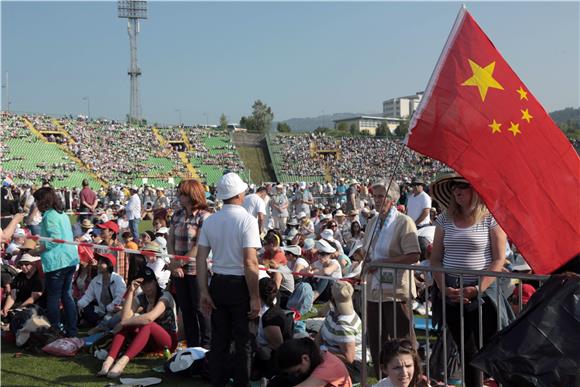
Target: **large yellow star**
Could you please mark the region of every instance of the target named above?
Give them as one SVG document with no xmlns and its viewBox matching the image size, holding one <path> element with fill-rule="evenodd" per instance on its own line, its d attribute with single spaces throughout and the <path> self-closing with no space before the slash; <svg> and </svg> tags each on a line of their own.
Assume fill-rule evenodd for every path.
<svg viewBox="0 0 580 387">
<path fill-rule="evenodd" d="M 476 63 L 470 59 L 468 59 L 471 68 L 473 72 L 473 76 L 462 83 L 462 86 L 477 86 L 479 90 L 482 100 L 485 101 L 486 94 L 489 88 L 493 88 L 497 89 L 504 90 L 503 86 L 493 78 L 493 73 L 495 65 L 495 61 L 483 68 Z"/>
<path fill-rule="evenodd" d="M 529 115 L 528 109 L 524 109 L 526 110 L 520 110 L 522 113 L 522 119 L 526 121 L 528 122 L 526 123 L 530 123 L 530 122 L 533 117 L 530 113 Z"/>
<path fill-rule="evenodd" d="M 514 137 L 518 134 L 521 134 L 521 132 L 519 129 L 519 124 L 514 123 L 510 121 L 510 125 L 511 125 L 509 129 L 507 130 L 513 133 Z"/>
<path fill-rule="evenodd" d="M 494 134 L 498 132 L 501 132 L 501 128 L 500 130 L 502 124 L 501 123 L 497 123 L 495 119 L 494 119 L 492 123 L 493 124 L 487 125 L 492 128 L 492 134 Z"/>
<path fill-rule="evenodd" d="M 517 91 L 518 92 L 520 96 L 520 100 L 524 100 L 522 99 L 528 100 L 527 93 L 521 86 L 520 87 Z"/>
</svg>

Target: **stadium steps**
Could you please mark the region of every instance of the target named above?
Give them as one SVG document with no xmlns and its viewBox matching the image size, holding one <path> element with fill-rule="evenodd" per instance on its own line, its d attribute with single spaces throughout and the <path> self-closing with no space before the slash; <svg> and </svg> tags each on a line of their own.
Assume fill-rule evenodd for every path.
<svg viewBox="0 0 580 387">
<path fill-rule="evenodd" d="M 54 119 L 52 119 L 52 123 L 58 128 L 59 128 L 59 132 L 63 134 L 62 135 L 66 137 L 68 142 L 72 143 L 76 143 L 76 141 L 74 139 L 68 132 L 61 124 L 58 120 Z"/>
<path fill-rule="evenodd" d="M 158 140 L 161 145 L 164 146 L 166 145 L 166 142 L 164 138 L 156 127 L 152 127 L 152 131 L 154 135 Z"/>
<path fill-rule="evenodd" d="M 332 183 L 332 176 L 330 172 L 330 167 L 326 162 L 324 165 L 324 178 L 327 183 Z"/>
<path fill-rule="evenodd" d="M 34 126 L 26 117 L 22 117 L 26 125 L 36 137 L 46 144 L 52 144 L 56 145 L 67 154 L 68 157 L 73 161 L 80 167 L 81 171 L 86 173 L 108 189 L 109 183 L 103 179 L 99 176 L 93 171 L 85 164 L 72 153 L 68 147 L 62 144 L 50 143 Z M 58 123 L 56 123 L 60 128 L 63 134 L 67 134 L 69 139 L 73 140 L 65 129 Z"/>
<path fill-rule="evenodd" d="M 182 137 L 183 142 L 185 143 L 188 151 L 190 151 L 192 150 L 192 146 L 189 140 L 187 135 L 183 129 L 184 128 L 180 128 L 179 131 Z"/>
<path fill-rule="evenodd" d="M 200 180 L 200 178 L 196 170 L 193 166 L 188 159 L 187 154 L 186 152 L 178 152 L 180 158 L 187 169 L 192 178 L 197 179 L 195 180 Z"/>
</svg>

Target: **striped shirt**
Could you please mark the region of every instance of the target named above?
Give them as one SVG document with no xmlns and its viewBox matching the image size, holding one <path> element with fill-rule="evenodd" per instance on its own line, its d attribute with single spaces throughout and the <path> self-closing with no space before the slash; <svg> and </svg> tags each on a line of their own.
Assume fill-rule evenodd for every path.
<svg viewBox="0 0 580 387">
<path fill-rule="evenodd" d="M 494 218 L 489 214 L 483 218 L 481 222 L 472 226 L 465 228 L 460 228 L 455 225 L 452 219 L 446 212 L 437 217 L 436 223 L 444 229 L 443 252 L 443 257 L 442 264 L 443 268 L 478 270 L 485 270 L 489 268 L 492 260 L 492 248 L 491 244 L 490 231 L 498 226 Z M 448 286 L 459 288 L 459 275 L 449 274 L 447 278 L 456 283 L 447 283 Z M 477 283 L 478 277 L 465 275 L 464 278 L 464 285 L 472 285 Z"/>
<path fill-rule="evenodd" d="M 321 339 L 321 343 L 326 346 L 329 351 L 333 353 L 344 353 L 340 346 L 342 344 L 351 343 L 355 343 L 356 349 L 355 356 L 355 360 L 360 361 L 362 360 L 362 322 L 358 315 L 354 313 L 351 315 L 337 315 L 335 311 L 330 311 L 327 315 L 320 331 Z"/>
</svg>

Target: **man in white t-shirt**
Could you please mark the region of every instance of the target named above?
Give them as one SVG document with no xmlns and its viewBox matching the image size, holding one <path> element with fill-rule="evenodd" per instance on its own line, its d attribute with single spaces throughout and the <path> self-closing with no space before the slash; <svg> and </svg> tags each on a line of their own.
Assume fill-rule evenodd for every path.
<svg viewBox="0 0 580 387">
<path fill-rule="evenodd" d="M 407 200 L 407 214 L 415 223 L 418 228 L 425 226 L 430 224 L 430 211 L 432 202 L 430 196 L 424 192 L 424 185 L 423 181 L 413 180 L 412 184 L 412 193 Z"/>
<path fill-rule="evenodd" d="M 249 385 L 252 346 L 251 345 L 250 324 L 257 324 L 260 308 L 260 301 L 258 284 L 259 272 L 256 249 L 262 248 L 257 220 L 242 207 L 247 186 L 236 173 L 228 173 L 222 177 L 217 185 L 217 198 L 225 203 L 222 209 L 205 220 L 199 236 L 196 264 L 198 285 L 200 294 L 200 307 L 206 315 L 211 314 L 211 324 L 212 330 L 210 360 L 210 377 L 212 386 L 225 386 L 230 377 L 228 370 L 233 364 L 234 372 L 234 385 L 239 386 Z M 212 250 L 212 276 L 209 288 L 207 278 L 207 259 Z M 227 361 L 230 357 L 230 343 L 235 341 L 235 353 L 233 361 Z"/>
<path fill-rule="evenodd" d="M 138 194 L 138 187 L 134 186 L 130 188 L 131 196 L 125 208 L 126 215 L 129 222 L 129 227 L 134 239 L 134 240 L 138 240 L 139 236 L 138 228 L 141 217 L 141 200 Z"/>
<path fill-rule="evenodd" d="M 266 212 L 266 197 L 268 196 L 266 187 L 259 187 L 255 194 L 250 194 L 244 197 L 243 206 L 249 214 L 256 218 L 258 222 L 260 232 L 264 231 Z"/>
</svg>

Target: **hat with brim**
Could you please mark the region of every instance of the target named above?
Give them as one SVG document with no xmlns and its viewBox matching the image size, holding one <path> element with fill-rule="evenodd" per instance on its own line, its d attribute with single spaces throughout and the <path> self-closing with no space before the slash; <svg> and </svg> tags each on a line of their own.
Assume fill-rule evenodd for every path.
<svg viewBox="0 0 580 387">
<path fill-rule="evenodd" d="M 352 297 L 354 290 L 351 284 L 347 282 L 343 281 L 336 281 L 332 286 L 331 290 L 333 301 L 336 311 L 340 315 L 352 315 L 354 312 Z"/>
<path fill-rule="evenodd" d="M 340 209 L 336 211 L 334 215 L 335 219 L 337 217 L 345 217 L 345 215 L 341 209 Z"/>
<path fill-rule="evenodd" d="M 81 227 L 87 229 L 94 228 L 94 224 L 88 219 L 84 219 L 81 223 Z"/>
<path fill-rule="evenodd" d="M 295 218 L 291 218 L 287 223 L 288 226 L 298 226 L 299 224 L 298 220 Z"/>
<path fill-rule="evenodd" d="M 330 229 L 324 229 L 321 233 L 320 235 L 322 239 L 334 242 L 334 234 L 332 230 Z"/>
<path fill-rule="evenodd" d="M 465 178 L 456 173 L 448 173 L 443 175 L 433 183 L 431 184 L 430 189 L 431 195 L 434 199 L 438 201 L 441 206 L 448 208 L 452 195 L 452 186 L 457 183 L 464 183 L 471 184 Z"/>
<path fill-rule="evenodd" d="M 40 260 L 40 257 L 31 255 L 29 254 L 23 254 L 19 260 L 18 259 L 18 263 L 22 263 L 24 262 L 31 263 L 36 262 Z"/>
<path fill-rule="evenodd" d="M 218 183 L 216 187 L 217 191 L 217 198 L 220 200 L 227 200 L 247 191 L 248 185 L 235 173 L 231 172 L 222 176 Z"/>
<path fill-rule="evenodd" d="M 299 257 L 301 254 L 301 247 L 297 245 L 290 245 L 282 248 L 284 251 L 289 253 L 297 257 Z"/>
<path fill-rule="evenodd" d="M 23 250 L 32 250 L 36 249 L 37 245 L 36 241 L 32 239 L 26 239 L 23 244 L 20 248 L 21 252 Z"/>
<path fill-rule="evenodd" d="M 315 242 L 315 248 L 320 252 L 324 253 L 325 254 L 332 254 L 336 252 L 336 249 L 329 244 L 326 240 L 322 239 Z"/>
<path fill-rule="evenodd" d="M 309 238 L 304 240 L 304 245 L 303 247 L 305 251 L 309 251 L 313 249 L 315 245 L 315 240 L 311 238 Z"/>
<path fill-rule="evenodd" d="M 102 229 L 108 229 L 114 232 L 114 233 L 118 233 L 119 231 L 119 226 L 114 221 L 111 220 L 107 221 L 96 226 Z"/>
<path fill-rule="evenodd" d="M 113 254 L 107 253 L 105 253 L 95 252 L 95 258 L 98 260 L 104 260 L 104 259 L 108 260 L 113 267 L 117 266 L 116 265 L 116 258 Z"/>
</svg>

